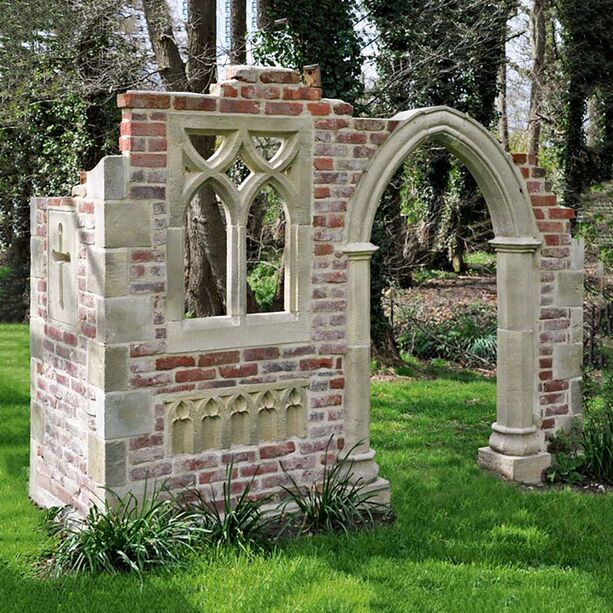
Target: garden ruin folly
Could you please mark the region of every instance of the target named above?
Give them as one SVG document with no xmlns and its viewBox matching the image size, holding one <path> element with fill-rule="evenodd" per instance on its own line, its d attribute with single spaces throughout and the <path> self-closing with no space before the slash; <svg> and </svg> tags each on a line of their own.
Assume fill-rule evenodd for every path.
<svg viewBox="0 0 613 613">
<path fill-rule="evenodd" d="M 104 158 L 69 198 L 37 198 L 32 201 L 31 338 L 31 499 L 42 505 L 70 504 L 82 512 L 108 491 L 142 493 L 146 479 L 166 480 L 168 487 L 221 488 L 227 465 L 233 461 L 237 494 L 260 467 L 254 483 L 255 492 L 278 492 L 287 479 L 281 465 L 302 485 L 321 480 L 326 443 L 334 434 L 338 449 L 352 450 L 353 469 L 383 501 L 389 498 L 389 483 L 380 477 L 369 440 L 370 286 L 371 228 L 380 197 L 397 167 L 423 142 L 442 143 L 472 172 L 486 198 L 496 236 L 498 297 L 498 356 L 497 415 L 488 445 L 479 450 L 479 464 L 517 482 L 537 483 L 550 463 L 545 437 L 581 415 L 580 384 L 582 353 L 582 246 L 570 235 L 571 210 L 558 206 L 542 171 L 523 156 L 509 157 L 486 129 L 467 116 L 446 107 L 411 110 L 389 119 L 354 118 L 351 104 L 321 98 L 321 89 L 301 85 L 297 71 L 237 66 L 211 95 L 135 91 L 120 95 L 122 155 Z M 193 193 L 206 183 L 224 203 L 227 235 L 227 314 L 190 320 L 184 316 L 184 211 Z M 271 313 L 248 313 L 246 303 L 245 229 L 251 203 L 265 186 L 272 186 L 286 202 L 285 310 Z M 220 144 L 213 156 L 204 160 L 193 147 L 192 136 L 215 135 Z M 226 174 L 238 157 L 249 170 L 249 176 L 238 186 Z M 260 137 L 277 139 L 283 144 L 269 160 L 255 145 Z"/>
</svg>

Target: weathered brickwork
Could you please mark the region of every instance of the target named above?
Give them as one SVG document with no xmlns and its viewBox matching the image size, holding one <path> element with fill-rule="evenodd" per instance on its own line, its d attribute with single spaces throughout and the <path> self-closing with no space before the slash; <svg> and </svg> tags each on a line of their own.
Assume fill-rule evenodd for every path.
<svg viewBox="0 0 613 613">
<path fill-rule="evenodd" d="M 334 448 L 342 450 L 348 427 L 345 400 L 349 289 L 345 219 L 357 185 L 373 157 L 398 125 L 398 120 L 354 118 L 352 106 L 342 101 L 321 99 L 321 90 L 301 85 L 298 74 L 290 70 L 233 67 L 228 81 L 217 86 L 213 95 L 131 92 L 118 96 L 122 115 L 120 144 L 123 155 L 105 159 L 69 199 L 35 199 L 32 204 L 33 226 L 32 311 L 32 497 L 43 505 L 60 501 L 84 511 L 104 485 L 117 491 L 142 490 L 147 479 L 164 479 L 172 490 L 192 485 L 208 493 L 211 485 L 220 492 L 227 465 L 233 460 L 236 494 L 243 490 L 259 465 L 253 491 L 278 493 L 288 481 L 281 465 L 301 484 L 321 479 L 326 443 L 335 434 Z M 170 120 L 222 116 L 304 120 L 300 134 L 311 134 L 306 154 L 301 154 L 311 167 L 307 256 L 312 274 L 299 286 L 308 292 L 298 310 L 308 325 L 299 341 L 254 344 L 248 331 L 239 343 L 209 350 L 205 341 L 197 350 L 176 350 L 169 307 L 171 211 L 173 204 L 169 196 L 177 177 L 169 177 L 173 152 Z M 572 354 L 581 343 L 581 307 L 573 290 L 582 266 L 573 260 L 569 224 L 572 211 L 558 207 L 541 170 L 517 156 L 544 240 L 540 254 L 541 304 L 539 319 L 539 402 L 544 430 L 553 431 L 581 408 L 571 396 L 576 395 L 579 377 Z M 48 267 L 68 262 L 64 254 L 48 262 L 50 231 L 46 221 L 49 207 L 62 207 L 75 212 L 78 230 L 75 308 L 78 322 L 73 326 L 49 319 L 47 305 L 56 288 L 48 288 Z"/>
</svg>

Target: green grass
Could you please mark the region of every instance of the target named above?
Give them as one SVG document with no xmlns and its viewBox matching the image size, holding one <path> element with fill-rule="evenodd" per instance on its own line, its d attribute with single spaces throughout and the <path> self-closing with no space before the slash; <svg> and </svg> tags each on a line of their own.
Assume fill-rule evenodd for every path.
<svg viewBox="0 0 613 613">
<path fill-rule="evenodd" d="M 191 559 L 185 568 L 147 574 L 142 586 L 136 576 L 67 578 L 61 582 L 40 580 L 32 572 L 31 562 L 44 542 L 41 513 L 28 502 L 26 493 L 28 372 L 27 332 L 23 326 L 0 325 L 0 612 L 193 612 L 204 611 L 501 611 L 612 611 L 613 598 L 613 501 L 610 496 L 585 495 L 565 490 L 529 491 L 480 472 L 475 463 L 476 449 L 487 441 L 489 426 L 495 412 L 495 391 L 493 382 L 465 372 L 458 376 L 440 367 L 437 379 L 373 384 L 372 440 L 383 475 L 392 481 L 397 522 L 368 533 L 307 538 L 284 544 L 274 555 L 249 558 L 228 554 L 209 559 Z"/>
</svg>

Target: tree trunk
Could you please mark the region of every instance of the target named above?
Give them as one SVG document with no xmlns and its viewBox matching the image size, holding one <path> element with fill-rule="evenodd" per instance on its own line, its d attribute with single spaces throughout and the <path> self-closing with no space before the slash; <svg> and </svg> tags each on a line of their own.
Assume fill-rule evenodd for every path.
<svg viewBox="0 0 613 613">
<path fill-rule="evenodd" d="M 189 17 L 187 26 L 188 34 L 188 57 L 186 70 L 189 84 L 189 90 L 196 93 L 208 93 L 212 83 L 216 81 L 217 67 L 217 61 L 216 38 L 217 34 L 216 25 L 216 0 L 188 0 Z"/>
<path fill-rule="evenodd" d="M 232 64 L 246 64 L 247 60 L 246 45 L 247 30 L 246 13 L 246 0 L 232 0 L 231 7 L 231 43 L 230 60 Z"/>
<path fill-rule="evenodd" d="M 507 97 L 507 68 L 506 59 L 502 62 L 499 68 L 498 77 L 498 89 L 499 91 L 497 99 L 498 119 L 498 137 L 501 144 L 505 151 L 509 152 L 509 137 L 508 120 Z"/>
<path fill-rule="evenodd" d="M 528 133 L 528 140 L 527 153 L 538 158 L 540 142 L 541 124 L 541 118 L 543 99 L 544 69 L 546 38 L 546 0 L 534 0 L 530 18 L 531 24 L 531 41 L 533 62 Z"/>
<path fill-rule="evenodd" d="M 155 54 L 159 72 L 166 88 L 171 91 L 184 91 L 187 87 L 185 67 L 175 40 L 171 15 L 166 0 L 142 0 L 143 9 L 149 33 L 151 44 Z"/>
<path fill-rule="evenodd" d="M 270 29 L 271 23 L 269 14 L 270 12 L 270 0 L 259 0 L 257 4 L 258 4 L 257 20 L 257 26 L 259 30 L 266 31 Z"/>
</svg>

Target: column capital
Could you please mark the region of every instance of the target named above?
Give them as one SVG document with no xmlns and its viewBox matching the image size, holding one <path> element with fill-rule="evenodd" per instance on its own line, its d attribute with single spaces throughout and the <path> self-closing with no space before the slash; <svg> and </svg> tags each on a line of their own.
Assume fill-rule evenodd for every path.
<svg viewBox="0 0 613 613">
<path fill-rule="evenodd" d="M 341 250 L 352 260 L 369 260 L 373 253 L 380 248 L 369 242 L 359 243 L 353 243 L 349 243 Z"/>
<path fill-rule="evenodd" d="M 511 253 L 533 253 L 541 246 L 542 241 L 533 237 L 528 236 L 526 237 L 497 237 L 489 241 L 489 244 L 493 246 L 496 252 Z"/>
</svg>

